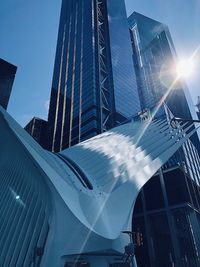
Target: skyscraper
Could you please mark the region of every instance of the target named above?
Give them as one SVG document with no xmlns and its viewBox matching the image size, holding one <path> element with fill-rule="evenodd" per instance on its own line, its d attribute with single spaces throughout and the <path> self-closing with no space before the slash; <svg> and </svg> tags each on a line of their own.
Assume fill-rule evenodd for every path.
<svg viewBox="0 0 200 267">
<path fill-rule="evenodd" d="M 45 132 L 46 132 L 47 121 L 44 120 L 40 118 L 34 117 L 27 123 L 27 124 L 24 128 L 42 147 L 46 148 Z"/>
<path fill-rule="evenodd" d="M 153 109 L 159 104 L 162 99 L 164 99 L 170 109 L 175 116 L 187 119 L 198 119 L 187 87 L 183 79 L 177 80 L 177 71 L 176 73 L 177 57 L 176 52 L 168 27 L 161 23 L 136 12 L 133 12 L 131 16 L 128 18 L 132 43 L 134 64 L 137 80 L 138 90 L 142 109 L 148 108 Z M 199 140 L 196 133 L 191 139 L 197 148 L 200 149 Z M 161 108 L 157 113 L 160 115 L 163 111 Z"/>
<path fill-rule="evenodd" d="M 0 105 L 5 109 L 7 109 L 8 104 L 12 88 L 16 72 L 17 68 L 17 67 L 4 60 L 0 58 Z"/>
<path fill-rule="evenodd" d="M 138 267 L 149 266 L 149 267 L 162 266 L 181 266 L 195 267 L 199 266 L 200 241 L 198 237 L 200 230 L 199 224 L 200 218 L 200 160 L 197 149 L 199 146 L 199 140 L 196 134 L 187 142 L 173 156 L 142 189 L 136 202 L 133 219 L 133 230 L 139 229 L 144 234 L 144 246 L 136 249 Z M 142 109 L 146 108 L 155 111 L 159 104 L 164 100 L 174 115 L 183 119 L 196 119 L 196 115 L 186 86 L 182 80 L 177 80 L 176 77 L 175 67 L 177 60 L 175 49 L 167 26 L 159 22 L 135 12 L 128 18 L 132 43 L 134 64 L 135 68 L 139 93 Z M 172 117 L 171 112 L 162 106 L 156 113 L 157 117 L 164 117 L 168 118 Z"/>
<path fill-rule="evenodd" d="M 140 110 L 140 106 L 132 60 L 132 52 L 124 0 L 113 1 L 111 0 L 86 0 L 82 1 L 78 0 L 63 0 L 62 3 L 54 71 L 51 94 L 48 122 L 49 149 L 53 151 L 59 151 L 109 129 L 119 122 L 135 114 Z"/>
</svg>

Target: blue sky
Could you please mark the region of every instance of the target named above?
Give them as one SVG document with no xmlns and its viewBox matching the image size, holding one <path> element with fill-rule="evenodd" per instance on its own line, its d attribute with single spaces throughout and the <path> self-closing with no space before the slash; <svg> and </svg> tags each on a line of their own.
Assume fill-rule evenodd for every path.
<svg viewBox="0 0 200 267">
<path fill-rule="evenodd" d="M 1 0 L 0 7 L 0 57 L 18 66 L 18 69 L 8 109 L 9 113 L 23 126 L 34 116 L 45 118 L 47 117 L 47 104 L 49 99 L 53 69 L 58 28 L 61 0 Z M 168 25 L 179 57 L 189 57 L 200 44 L 200 33 L 199 29 L 200 21 L 200 0 L 125 0 L 127 8 L 128 15 L 135 11 L 160 21 Z M 198 55 L 196 70 L 192 79 L 190 78 L 187 82 L 194 102 L 196 103 L 197 96 L 200 95 L 200 56 Z"/>
</svg>

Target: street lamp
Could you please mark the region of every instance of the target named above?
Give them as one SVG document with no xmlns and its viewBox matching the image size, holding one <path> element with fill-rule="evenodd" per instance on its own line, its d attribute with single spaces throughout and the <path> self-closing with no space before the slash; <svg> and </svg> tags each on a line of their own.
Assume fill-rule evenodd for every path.
<svg viewBox="0 0 200 267">
<path fill-rule="evenodd" d="M 126 231 L 121 232 L 129 235 L 129 243 L 126 247 L 125 245 L 125 251 L 123 259 L 123 260 L 126 264 L 128 262 L 132 264 L 132 267 L 137 267 L 137 264 L 135 258 L 135 248 L 143 245 L 143 237 L 142 233 L 138 232 Z"/>
</svg>

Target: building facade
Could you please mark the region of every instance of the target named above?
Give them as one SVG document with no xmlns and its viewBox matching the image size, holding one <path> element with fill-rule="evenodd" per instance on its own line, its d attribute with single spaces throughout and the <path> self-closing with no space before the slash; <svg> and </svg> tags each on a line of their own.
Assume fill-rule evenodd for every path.
<svg viewBox="0 0 200 267">
<path fill-rule="evenodd" d="M 176 51 L 169 31 L 168 27 L 161 23 L 136 12 L 132 12 L 134 13 L 128 17 L 132 45 L 134 66 L 136 74 L 138 89 L 142 109 L 146 108 L 151 109 L 156 116 L 160 116 L 166 112 L 161 108 L 157 108 L 163 102 L 167 103 L 168 106 L 174 116 L 186 119 L 197 119 L 197 115 L 187 87 L 183 79 L 177 79 L 177 73 L 176 69 L 177 59 Z M 193 143 L 200 152 L 199 136 L 196 133 L 192 138 Z"/>
<path fill-rule="evenodd" d="M 200 118 L 200 96 L 198 96 L 196 107 L 197 107 L 197 114 L 199 120 Z"/>
<path fill-rule="evenodd" d="M 45 132 L 46 134 L 47 121 L 44 120 L 40 118 L 34 117 L 34 119 L 33 117 L 24 128 L 42 147 L 46 148 L 46 138 Z"/>
<path fill-rule="evenodd" d="M 159 267 L 159 266 L 198 267 L 200 263 L 199 253 L 200 249 L 199 234 L 200 211 L 199 206 L 199 193 L 200 187 L 185 171 L 181 166 L 174 166 L 174 168 L 161 170 L 163 172 L 158 173 L 144 186 L 137 199 L 133 219 L 133 227 L 134 231 L 140 231 L 143 235 L 143 246 L 138 247 L 136 250 L 136 255 L 138 267 L 148 266 Z"/>
<path fill-rule="evenodd" d="M 200 176 L 199 141 L 198 136 L 196 133 L 183 147 L 176 152 L 173 156 L 144 187 L 141 191 L 136 202 L 133 219 L 133 229 L 143 232 L 144 236 L 144 245 L 136 250 L 138 266 L 141 267 L 174 266 L 187 267 L 199 266 L 200 262 L 200 241 L 198 236 L 200 229 L 199 221 L 200 209 L 199 203 L 200 195 Z M 169 122 L 173 116 L 180 117 L 184 119 L 196 119 L 197 117 L 186 86 L 183 81 L 177 80 L 175 68 L 177 58 L 174 46 L 167 26 L 157 21 L 153 20 L 138 13 L 134 12 L 128 19 L 130 27 L 130 32 L 132 43 L 134 63 L 136 74 L 139 93 L 142 109 L 149 108 L 156 117 L 167 117 Z M 165 108 L 164 102 L 167 104 L 171 112 Z M 195 124 L 189 123 L 193 128 Z"/>
<path fill-rule="evenodd" d="M 7 109 L 8 104 L 12 88 L 15 76 L 17 69 L 17 67 L 4 60 L 0 58 L 0 105 L 5 109 Z"/>
<path fill-rule="evenodd" d="M 115 1 L 109 0 L 87 0 L 83 1 L 77 0 L 63 0 L 62 3 L 54 71 L 51 94 L 48 121 L 49 150 L 58 151 L 103 132 L 111 128 L 118 122 L 137 113 L 140 109 L 140 105 L 132 60 L 132 52 L 124 0 Z"/>
</svg>

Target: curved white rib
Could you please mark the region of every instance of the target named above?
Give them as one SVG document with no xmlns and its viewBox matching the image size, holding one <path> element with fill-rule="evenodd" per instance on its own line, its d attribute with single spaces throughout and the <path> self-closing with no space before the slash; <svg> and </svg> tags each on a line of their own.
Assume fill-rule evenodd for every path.
<svg viewBox="0 0 200 267">
<path fill-rule="evenodd" d="M 44 258 L 44 266 L 58 266 L 56 262 L 61 255 L 74 254 L 91 251 L 97 251 L 114 249 L 113 241 L 120 237 L 121 231 L 128 228 L 135 201 L 141 188 L 153 175 L 195 131 L 185 125 L 176 129 L 170 127 L 166 121 L 157 121 L 149 123 L 137 122 L 125 124 L 61 152 L 57 155 L 44 150 L 0 107 L 0 142 L 1 146 L 0 155 L 0 173 L 1 177 L 0 185 L 4 185 L 6 191 L 1 193 L 0 198 L 15 198 L 19 203 L 23 203 L 22 208 L 30 204 L 27 199 L 21 197 L 28 187 L 28 183 L 18 196 L 18 188 L 14 186 L 19 178 L 24 181 L 23 173 L 31 173 L 30 184 L 37 171 L 37 186 L 41 185 L 48 192 L 46 198 L 48 208 L 52 205 L 52 211 L 48 221 L 51 238 L 47 240 L 47 251 Z M 79 235 L 79 239 L 75 241 L 72 235 L 73 228 Z M 54 252 L 55 261 L 49 262 L 47 257 Z M 14 183 L 12 188 L 8 182 L 10 172 Z M 13 243 L 8 228 L 9 242 Z M 14 248 L 10 245 L 10 255 Z M 68 235 L 68 240 L 64 239 L 65 234 Z M 53 243 L 58 244 L 55 250 Z M 12 142 L 16 149 L 12 150 Z M 2 251 L 5 251 L 7 247 L 2 247 Z M 26 153 L 26 160 L 24 155 L 22 151 Z M 20 169 L 22 176 L 18 175 Z M 8 160 L 13 158 L 13 163 Z M 71 247 L 67 244 L 70 240 Z M 19 151 L 16 155 L 17 147 Z M 20 164 L 16 164 L 20 160 Z M 16 224 L 18 216 L 15 220 Z"/>
</svg>

